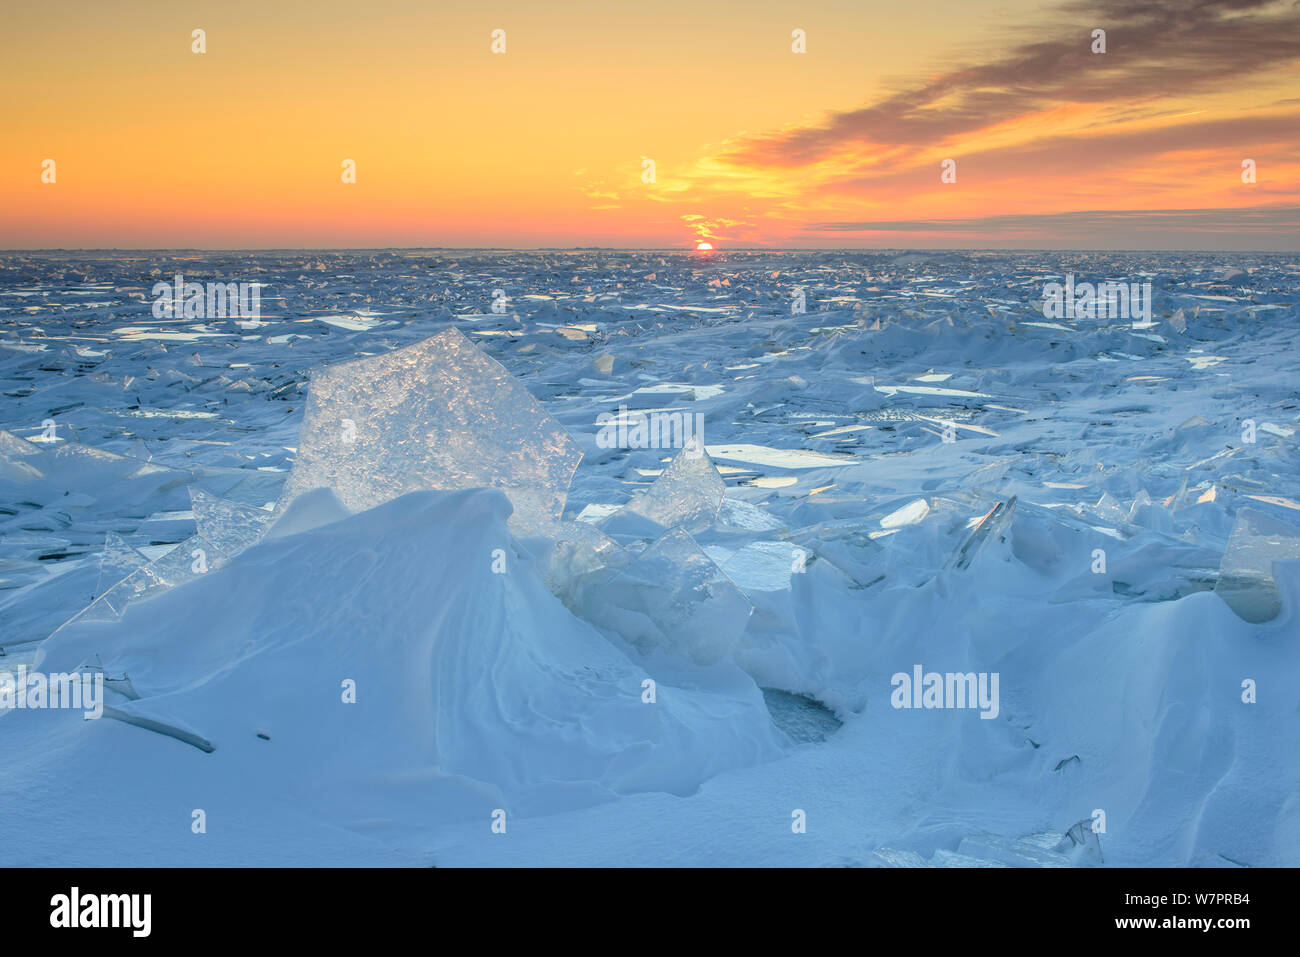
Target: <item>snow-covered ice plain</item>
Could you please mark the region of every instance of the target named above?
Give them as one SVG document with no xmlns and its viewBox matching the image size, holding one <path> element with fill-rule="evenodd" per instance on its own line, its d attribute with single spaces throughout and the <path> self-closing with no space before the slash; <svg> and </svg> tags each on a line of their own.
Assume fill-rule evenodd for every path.
<svg viewBox="0 0 1300 957">
<path fill-rule="evenodd" d="M 7 254 L 0 263 L 0 670 L 103 674 L 105 716 L 34 707 L 0 711 L 0 863 L 8 865 L 477 865 L 1248 866 L 1300 864 L 1300 261 L 1293 255 L 1002 253 L 379 252 Z M 1152 322 L 1044 316 L 1043 287 L 1065 279 L 1152 284 Z M 180 273 L 186 280 L 261 283 L 261 318 L 154 317 L 152 287 Z M 628 448 L 640 414 L 699 426 L 699 447 Z"/>
</svg>

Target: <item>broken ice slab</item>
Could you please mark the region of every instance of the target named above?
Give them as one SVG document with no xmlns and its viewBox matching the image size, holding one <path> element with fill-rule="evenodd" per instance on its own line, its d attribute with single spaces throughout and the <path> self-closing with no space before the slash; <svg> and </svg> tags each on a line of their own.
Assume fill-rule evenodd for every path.
<svg viewBox="0 0 1300 957">
<path fill-rule="evenodd" d="M 36 444 L 5 430 L 0 430 L 0 463 L 8 464 L 22 459 L 41 454 L 44 450 Z"/>
<path fill-rule="evenodd" d="M 636 517 L 646 519 L 664 528 L 682 527 L 691 533 L 709 526 L 717 516 L 726 492 L 725 483 L 709 456 L 697 443 L 689 443 L 682 448 L 649 488 L 638 493 L 622 510 L 624 517 Z M 622 521 L 618 515 L 610 518 L 610 528 L 616 528 Z"/>
<path fill-rule="evenodd" d="M 164 555 L 131 573 L 100 595 L 86 608 L 71 620 L 116 620 L 121 618 L 127 605 L 196 578 L 225 564 L 228 558 L 212 543 L 201 536 L 196 535 L 182 542 Z"/>
<path fill-rule="evenodd" d="M 563 427 L 547 413 L 522 384 L 457 330 L 449 328 L 425 340 L 391 352 L 323 367 L 312 374 L 295 461 L 276 509 L 279 513 L 297 496 L 316 488 L 331 487 L 349 510 L 360 511 L 415 490 L 491 487 L 503 490 L 514 507 L 510 528 L 522 534 L 549 534 L 559 524 L 568 488 L 582 453 Z"/>
<path fill-rule="evenodd" d="M 887 530 L 900 528 L 908 525 L 917 524 L 924 520 L 931 510 L 929 502 L 922 497 L 894 511 L 880 519 L 881 528 Z"/>
<path fill-rule="evenodd" d="M 106 537 L 105 546 L 100 558 L 99 575 L 95 593 L 96 598 L 104 595 L 111 589 L 130 575 L 149 564 L 148 557 L 125 541 L 118 533 L 110 531 Z"/>
<path fill-rule="evenodd" d="M 240 504 L 216 497 L 200 489 L 192 487 L 189 490 L 192 508 L 199 535 L 214 545 L 228 557 L 232 557 L 260 540 L 273 520 L 273 513 L 258 507 Z"/>
<path fill-rule="evenodd" d="M 784 527 L 784 523 L 772 513 L 749 502 L 737 498 L 725 497 L 718 514 L 715 527 L 722 531 L 751 532 L 775 531 Z"/>
<path fill-rule="evenodd" d="M 550 551 L 540 566 L 541 576 L 550 591 L 568 603 L 577 596 L 584 580 L 606 569 L 616 569 L 626 565 L 631 557 L 624 549 L 593 525 L 580 521 L 564 522 L 556 534 Z"/>
<path fill-rule="evenodd" d="M 792 534 L 790 543 L 802 545 L 808 553 L 806 565 L 811 566 L 814 561 L 826 561 L 849 579 L 853 588 L 866 588 L 882 580 L 888 567 L 888 556 L 864 522 L 855 518 L 821 523 L 805 526 Z"/>
<path fill-rule="evenodd" d="M 1017 498 L 1013 495 L 1004 502 L 999 502 L 975 522 L 970 533 L 964 542 L 954 551 L 947 564 L 947 568 L 961 570 L 968 568 L 975 557 L 985 546 L 988 541 L 1000 538 L 1005 532 L 1014 514 Z"/>
<path fill-rule="evenodd" d="M 1256 509 L 1240 508 L 1221 562 L 1219 577 L 1215 590 L 1239 617 L 1250 623 L 1261 623 L 1273 620 L 1281 610 L 1281 602 L 1272 567 L 1274 562 L 1300 558 L 1300 528 Z"/>
<path fill-rule="evenodd" d="M 732 651 L 745 629 L 753 609 L 748 600 L 686 532 L 676 528 L 660 538 L 627 567 L 584 593 L 581 612 L 588 620 L 621 636 L 624 640 L 648 653 L 658 649 L 703 665 L 714 664 Z"/>
<path fill-rule="evenodd" d="M 789 542 L 769 541 L 755 541 L 747 544 L 733 552 L 712 545 L 705 551 L 718 561 L 721 571 L 738 587 L 748 595 L 756 591 L 782 591 L 791 587 L 791 575 L 804 572 L 813 553 L 809 550 Z"/>
</svg>

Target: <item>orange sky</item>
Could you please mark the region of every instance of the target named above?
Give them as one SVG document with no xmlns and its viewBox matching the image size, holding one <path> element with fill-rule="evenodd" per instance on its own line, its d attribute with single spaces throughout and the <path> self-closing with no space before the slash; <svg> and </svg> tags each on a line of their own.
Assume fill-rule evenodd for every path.
<svg viewBox="0 0 1300 957">
<path fill-rule="evenodd" d="M 29 3 L 6 12 L 0 87 L 0 248 L 60 247 L 691 246 L 876 246 L 1298 249 L 1300 241 L 1300 9 L 1289 3 L 1192 4 L 1189 0 L 1116 0 L 1074 8 L 1030 2 L 676 2 L 633 4 L 602 2 L 100 2 Z M 1092 53 L 1091 30 L 1107 29 L 1107 53 Z M 806 30 L 807 53 L 793 54 L 791 31 Z M 940 182 L 940 163 L 956 161 L 956 183 Z M 493 29 L 506 32 L 506 53 L 490 52 Z M 1257 183 L 1242 183 L 1241 163 L 1255 159 Z M 357 183 L 341 182 L 344 159 L 357 162 Z M 206 54 L 191 52 L 195 28 L 206 30 Z M 46 159 L 55 161 L 55 183 L 41 182 Z M 655 182 L 643 182 L 644 159 L 655 162 Z"/>
</svg>

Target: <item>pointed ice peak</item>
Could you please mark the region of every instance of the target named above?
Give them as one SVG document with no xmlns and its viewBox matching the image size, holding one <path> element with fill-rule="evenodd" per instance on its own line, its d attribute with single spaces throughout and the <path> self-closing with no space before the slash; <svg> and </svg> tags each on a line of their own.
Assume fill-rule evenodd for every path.
<svg viewBox="0 0 1300 957">
<path fill-rule="evenodd" d="M 121 618 L 129 603 L 149 597 L 217 569 L 227 563 L 228 558 L 216 545 L 196 534 L 157 559 L 138 567 L 97 596 L 91 604 L 67 623 L 80 620 L 116 620 Z M 115 543 L 115 555 L 123 555 L 122 548 Z M 125 556 L 118 567 L 130 562 L 130 557 Z"/>
<path fill-rule="evenodd" d="M 100 556 L 99 576 L 95 592 L 95 598 L 102 596 L 114 586 L 139 569 L 149 564 L 149 559 L 140 551 L 126 542 L 120 534 L 112 531 L 107 533 L 104 549 Z"/>
<path fill-rule="evenodd" d="M 199 488 L 190 487 L 189 491 L 198 534 L 215 545 L 228 556 L 233 556 L 259 541 L 272 522 L 273 513 L 258 507 L 240 504 L 216 497 Z"/>
<path fill-rule="evenodd" d="M 693 438 L 677 455 L 651 486 L 634 497 L 623 509 L 628 514 L 648 519 L 665 528 L 681 526 L 693 532 L 707 527 L 716 519 L 725 495 L 725 483 L 712 460 L 697 439 Z"/>
</svg>

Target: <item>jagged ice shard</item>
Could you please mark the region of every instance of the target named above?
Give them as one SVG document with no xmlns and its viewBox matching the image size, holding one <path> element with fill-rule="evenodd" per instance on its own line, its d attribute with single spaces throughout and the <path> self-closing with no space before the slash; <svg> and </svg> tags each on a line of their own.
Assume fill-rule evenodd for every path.
<svg viewBox="0 0 1300 957">
<path fill-rule="evenodd" d="M 99 574 L 95 595 L 99 597 L 137 570 L 144 567 L 150 563 L 148 557 L 131 545 L 118 533 L 110 531 L 106 534 L 105 547 L 100 557 Z"/>
<path fill-rule="evenodd" d="M 323 367 L 313 372 L 295 462 L 276 508 L 277 513 L 305 491 L 330 487 L 346 507 L 358 512 L 416 490 L 455 490 L 486 487 L 502 489 L 512 504 L 511 530 L 522 535 L 550 534 L 559 523 L 569 485 L 582 453 L 563 427 L 545 411 L 522 384 L 455 329 L 447 329 L 430 338 L 384 354 Z"/>
<path fill-rule="evenodd" d="M 91 604 L 65 624 L 81 620 L 119 620 L 129 603 L 152 596 L 199 577 L 226 564 L 229 558 L 221 549 L 200 535 L 195 535 L 180 543 L 174 548 L 154 561 L 137 568 L 97 596 Z M 131 548 L 123 542 L 121 547 L 114 547 L 115 555 L 109 558 L 108 567 L 101 559 L 101 582 L 105 581 L 106 571 L 111 576 L 114 565 L 119 568 L 129 559 L 122 556 L 122 548 Z"/>
<path fill-rule="evenodd" d="M 681 526 L 693 532 L 708 526 L 717 516 L 725 494 L 725 482 L 698 440 L 693 440 L 678 452 L 669 465 L 650 487 L 641 492 L 626 505 L 623 512 L 650 520 L 665 528 Z M 615 516 L 612 525 L 621 520 Z"/>
<path fill-rule="evenodd" d="M 273 513 L 264 509 L 225 500 L 192 486 L 190 492 L 192 508 L 199 535 L 211 542 L 226 555 L 231 557 L 260 540 L 272 522 Z"/>
</svg>

